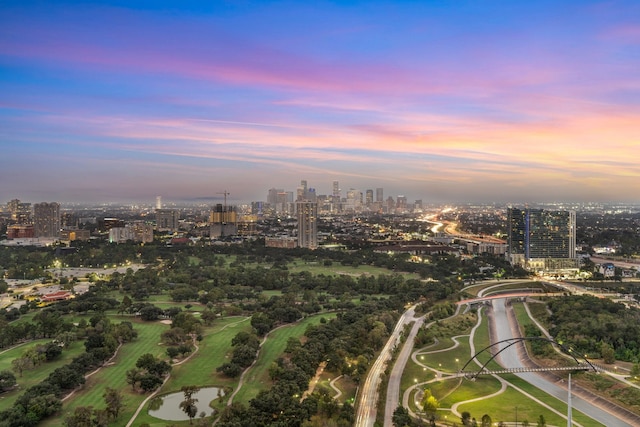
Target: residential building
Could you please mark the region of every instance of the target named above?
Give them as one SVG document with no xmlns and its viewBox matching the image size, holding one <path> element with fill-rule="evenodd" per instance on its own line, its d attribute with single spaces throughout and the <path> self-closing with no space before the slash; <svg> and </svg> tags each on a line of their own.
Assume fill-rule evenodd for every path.
<svg viewBox="0 0 640 427">
<path fill-rule="evenodd" d="M 34 235 L 38 238 L 42 237 L 47 238 L 58 238 L 61 229 L 60 212 L 60 205 L 55 202 L 50 203 L 44 202 L 42 203 L 36 203 L 34 206 Z"/>
<path fill-rule="evenodd" d="M 298 224 L 298 246 L 313 249 L 317 248 L 318 244 L 317 221 L 318 213 L 317 202 L 305 201 L 296 202 L 296 208 Z"/>
<path fill-rule="evenodd" d="M 530 270 L 537 271 L 555 271 L 571 269 L 577 269 L 578 265 L 576 254 L 576 216 L 574 211 L 554 211 L 528 208 L 522 209 L 509 207 L 507 216 L 508 220 L 508 249 L 507 256 L 511 263 L 520 265 Z"/>
<path fill-rule="evenodd" d="M 156 209 L 156 230 L 161 231 L 165 231 L 174 232 L 178 230 L 179 226 L 180 212 L 176 209 Z"/>
</svg>

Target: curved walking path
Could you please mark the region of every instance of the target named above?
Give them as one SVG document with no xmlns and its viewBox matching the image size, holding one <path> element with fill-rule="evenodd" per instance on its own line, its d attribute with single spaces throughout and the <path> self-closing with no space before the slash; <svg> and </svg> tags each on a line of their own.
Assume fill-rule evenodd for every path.
<svg viewBox="0 0 640 427">
<path fill-rule="evenodd" d="M 330 382 L 329 384 L 336 393 L 336 394 L 333 398 L 333 399 L 337 399 L 342 395 L 342 391 L 335 385 L 336 382 L 344 376 L 342 374 L 331 381 Z"/>
<path fill-rule="evenodd" d="M 460 417 L 461 413 L 458 410 L 459 406 L 495 397 L 503 393 L 510 387 L 519 392 L 531 400 L 562 417 L 566 419 L 566 414 L 561 413 L 527 392 L 497 375 L 491 375 L 500 382 L 501 388 L 497 391 L 488 395 L 464 401 L 458 402 L 451 406 L 450 411 L 453 415 Z M 417 360 L 417 354 L 427 354 L 441 352 L 444 350 L 436 350 L 429 352 L 424 352 L 424 348 L 413 353 L 412 359 L 419 365 L 437 373 L 440 376 L 428 381 L 413 385 L 406 390 L 403 396 L 403 406 L 408 409 L 411 416 L 419 418 L 419 415 L 410 410 L 409 399 L 414 390 L 420 387 L 430 383 L 448 379 L 454 379 L 457 375 L 440 371 L 424 364 Z M 459 343 L 457 339 L 465 336 L 469 336 L 470 353 L 470 357 L 476 354 L 474 339 L 476 329 L 482 325 L 482 308 L 478 312 L 478 319 L 476 324 L 472 329 L 469 335 L 462 335 L 451 338 L 457 343 L 443 351 L 447 351 L 457 347 Z M 481 366 L 480 362 L 474 358 L 474 362 L 479 366 Z M 582 425 L 574 421 L 575 426 L 582 427 Z M 418 404 L 414 399 L 414 404 Z"/>
<path fill-rule="evenodd" d="M 169 373 L 165 378 L 162 384 L 150 395 L 142 402 L 140 404 L 128 422 L 125 427 L 130 427 L 133 423 L 146 404 L 159 393 L 170 378 L 171 374 Z M 171 366 L 178 366 L 188 361 L 198 352 L 199 348 L 197 344 L 197 340 L 193 340 L 195 349 L 189 356 L 174 364 Z M 248 320 L 248 317 L 243 319 L 236 322 L 231 323 L 221 328 L 219 332 L 229 327 L 234 326 L 238 324 Z"/>
</svg>

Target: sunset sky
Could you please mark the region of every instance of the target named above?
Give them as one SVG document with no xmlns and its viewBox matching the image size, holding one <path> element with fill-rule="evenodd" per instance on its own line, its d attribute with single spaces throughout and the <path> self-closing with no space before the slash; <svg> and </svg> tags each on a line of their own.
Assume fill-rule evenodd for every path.
<svg viewBox="0 0 640 427">
<path fill-rule="evenodd" d="M 294 191 L 303 178 L 320 194 L 331 194 L 331 181 L 339 180 L 343 196 L 350 187 L 363 191 L 383 186 L 386 196 L 404 195 L 429 202 L 640 201 L 640 1 L 481 1 L 307 1 L 273 2 L 232 1 L 170 2 L 161 0 L 94 2 L 0 0 L 0 204 L 16 197 L 25 201 L 134 201 L 153 203 L 158 194 L 167 202 L 209 197 L 227 189 L 233 201 L 265 200 L 269 187 Z"/>
</svg>

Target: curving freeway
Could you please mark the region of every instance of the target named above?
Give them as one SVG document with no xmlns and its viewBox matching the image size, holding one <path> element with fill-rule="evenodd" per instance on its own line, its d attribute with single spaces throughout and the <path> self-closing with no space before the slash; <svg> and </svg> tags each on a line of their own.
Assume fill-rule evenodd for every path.
<svg viewBox="0 0 640 427">
<path fill-rule="evenodd" d="M 361 392 L 357 409 L 355 426 L 360 427 L 373 427 L 376 419 L 380 385 L 387 363 L 391 358 L 393 350 L 400 341 L 400 337 L 403 330 L 406 325 L 414 321 L 415 309 L 415 305 L 403 313 L 390 337 L 381 352 L 379 356 L 374 363 L 360 389 Z"/>
<path fill-rule="evenodd" d="M 608 427 L 632 427 L 633 425 L 621 420 L 611 413 L 573 394 L 572 399 L 572 406 L 577 410 Z M 505 299 L 496 299 L 492 301 L 493 309 L 493 327 L 496 333 L 495 341 L 510 339 L 515 337 L 514 330 L 517 326 L 512 324 L 511 318 L 507 313 Z M 568 396 L 567 389 L 547 380 L 543 376 L 530 372 L 514 374 L 550 395 L 566 403 Z M 511 368 L 515 368 L 523 366 L 516 350 L 516 346 L 512 346 L 501 352 L 499 357 L 502 365 Z"/>
</svg>

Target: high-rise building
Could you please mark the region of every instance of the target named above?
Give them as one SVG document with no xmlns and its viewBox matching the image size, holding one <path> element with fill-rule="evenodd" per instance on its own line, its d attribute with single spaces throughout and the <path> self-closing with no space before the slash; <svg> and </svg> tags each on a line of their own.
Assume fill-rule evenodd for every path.
<svg viewBox="0 0 640 427">
<path fill-rule="evenodd" d="M 384 201 L 383 196 L 383 188 L 376 188 L 376 202 L 380 202 L 381 203 Z"/>
<path fill-rule="evenodd" d="M 211 213 L 210 220 L 211 225 L 210 230 L 210 237 L 221 237 L 225 236 L 236 235 L 238 231 L 237 224 L 237 212 L 234 206 L 225 206 L 222 204 L 217 204 L 213 209 Z"/>
<path fill-rule="evenodd" d="M 398 195 L 396 201 L 396 208 L 401 212 L 405 211 L 407 208 L 407 197 L 403 195 Z"/>
<path fill-rule="evenodd" d="M 167 231 L 174 232 L 178 230 L 179 226 L 180 212 L 176 209 L 156 209 L 156 230 L 161 231 Z"/>
<path fill-rule="evenodd" d="M 296 202 L 296 208 L 298 224 L 298 246 L 312 249 L 316 249 L 318 245 L 317 226 L 317 219 L 318 215 L 317 202 L 305 201 Z"/>
<path fill-rule="evenodd" d="M 135 221 L 127 223 L 124 227 L 112 227 L 109 231 L 109 243 L 124 243 L 128 241 L 147 243 L 153 242 L 153 226 L 142 221 Z"/>
<path fill-rule="evenodd" d="M 38 238 L 58 238 L 61 229 L 60 212 L 60 205 L 55 202 L 50 203 L 44 202 L 42 203 L 36 203 L 34 206 L 34 235 Z"/>
<path fill-rule="evenodd" d="M 308 188 L 307 181 L 305 180 L 301 180 L 301 184 L 300 185 L 297 189 L 297 194 L 296 201 L 299 201 L 308 200 Z"/>
<path fill-rule="evenodd" d="M 509 208 L 507 213 L 508 225 L 508 250 L 507 254 L 511 263 L 520 265 L 530 270 L 551 271 L 577 268 L 576 247 L 576 215 L 574 211 L 555 211 L 525 208 L 526 209 Z"/>
<path fill-rule="evenodd" d="M 339 181 L 333 181 L 332 187 L 332 201 L 331 199 L 332 207 L 332 211 L 335 212 L 340 212 L 341 208 L 341 192 L 339 186 Z"/>
<path fill-rule="evenodd" d="M 31 223 L 31 203 L 23 203 L 18 199 L 14 199 L 7 203 L 7 209 L 10 214 L 11 219 L 15 221 L 19 224 L 27 224 Z"/>
<path fill-rule="evenodd" d="M 160 196 L 156 196 L 156 209 L 162 209 L 162 197 Z"/>
<path fill-rule="evenodd" d="M 365 204 L 367 207 L 371 207 L 373 203 L 373 190 L 371 189 L 367 189 L 366 192 L 365 200 Z"/>
</svg>

